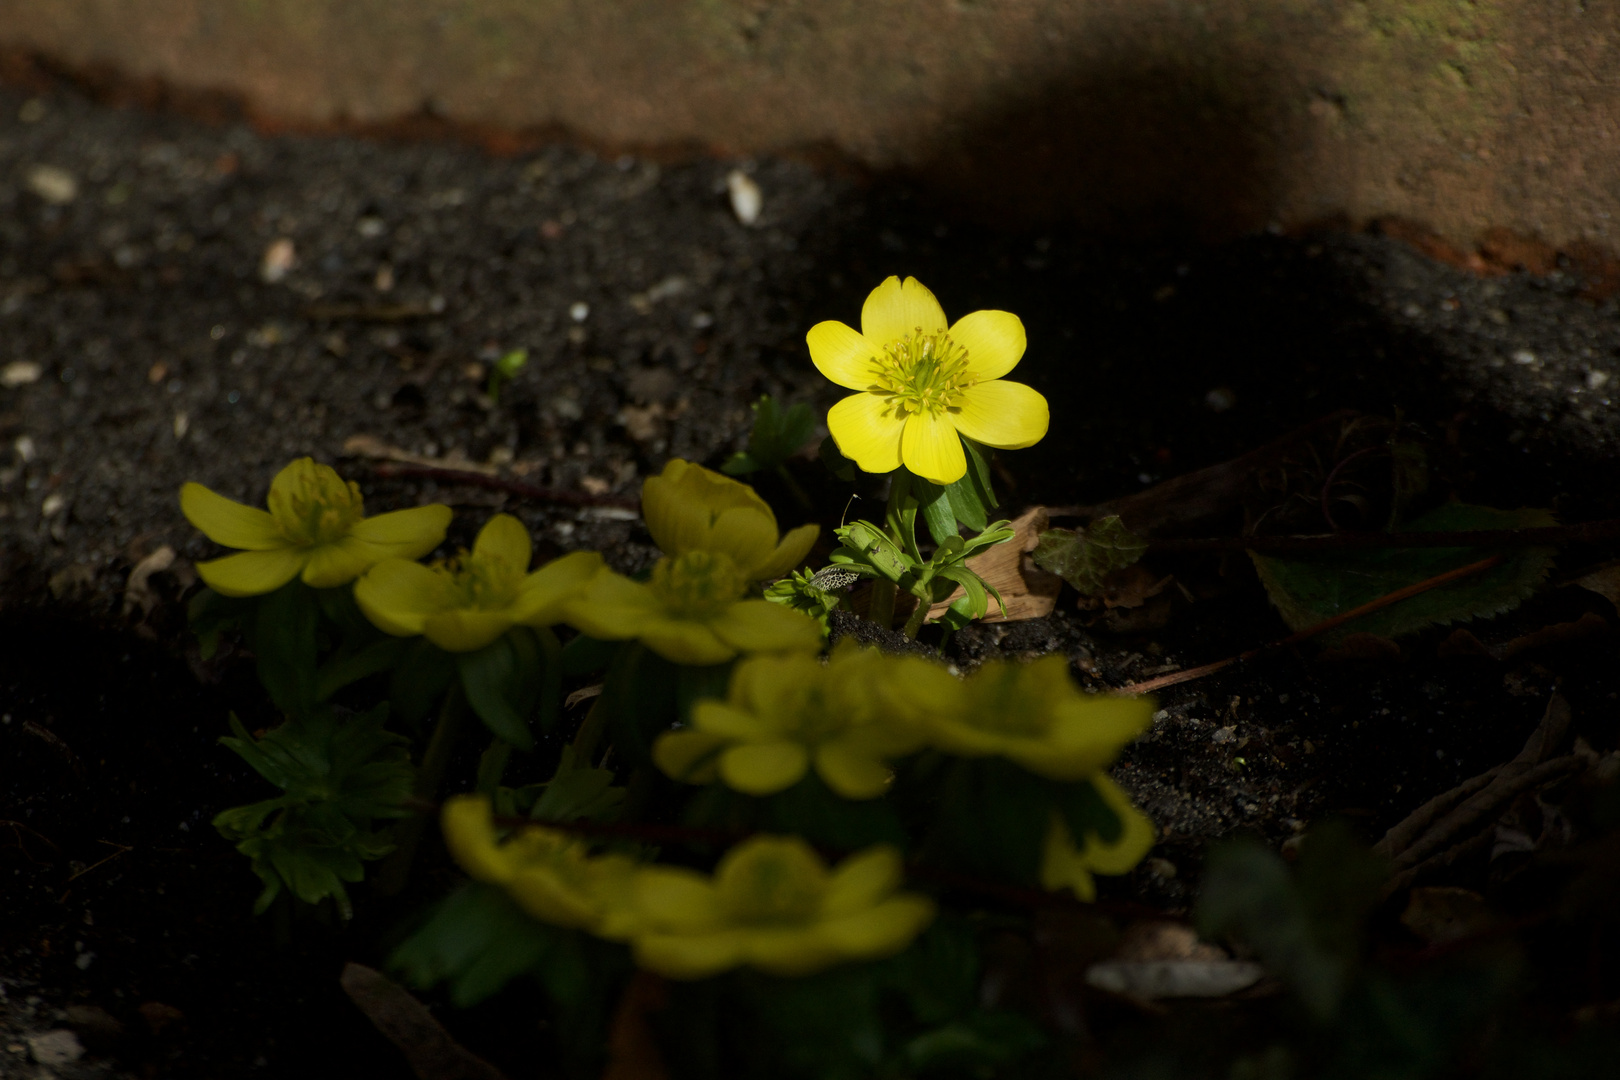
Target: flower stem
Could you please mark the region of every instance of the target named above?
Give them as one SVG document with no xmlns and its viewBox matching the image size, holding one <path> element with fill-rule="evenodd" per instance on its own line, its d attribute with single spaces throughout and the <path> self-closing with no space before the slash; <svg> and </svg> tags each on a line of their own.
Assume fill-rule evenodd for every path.
<svg viewBox="0 0 1620 1080">
<path fill-rule="evenodd" d="M 503 776 L 511 755 L 512 744 L 495 736 L 480 758 L 475 787 L 475 791 L 493 798 Z"/>
<path fill-rule="evenodd" d="M 907 638 L 915 639 L 922 627 L 931 608 L 931 604 L 919 598 L 917 604 L 904 626 L 903 633 Z"/>
<path fill-rule="evenodd" d="M 464 694 L 457 680 L 446 692 L 437 721 L 419 767 L 413 793 L 419 800 L 435 801 L 444 777 L 466 711 Z M 409 875 L 416 851 L 428 819 L 420 814 L 400 820 L 396 827 L 396 848 L 381 864 L 376 881 L 377 893 L 392 897 L 402 891 Z"/>
<path fill-rule="evenodd" d="M 877 578 L 873 583 L 868 612 L 868 619 L 887 630 L 892 627 L 896 594 L 896 584 L 882 578 Z"/>
</svg>

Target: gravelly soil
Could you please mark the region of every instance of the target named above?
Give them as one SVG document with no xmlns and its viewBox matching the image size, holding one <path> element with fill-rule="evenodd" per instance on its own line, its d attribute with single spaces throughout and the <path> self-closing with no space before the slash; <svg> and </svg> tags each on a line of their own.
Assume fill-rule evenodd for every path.
<svg viewBox="0 0 1620 1080">
<path fill-rule="evenodd" d="M 1 812 L 57 844 L 0 850 L 9 866 L 0 973 L 42 984 L 34 1031 L 68 1002 L 94 1002 L 138 1028 L 135 1005 L 154 999 L 181 1009 L 189 1027 L 128 1052 L 180 1075 L 349 1074 L 377 1045 L 332 987 L 333 958 L 374 948 L 333 936 L 284 956 L 246 912 L 253 882 L 205 821 L 253 783 L 214 746 L 223 710 L 252 695 L 240 681 L 198 689 L 176 659 L 182 638 L 173 600 L 187 580 L 185 561 L 211 553 L 177 514 L 175 490 L 187 478 L 254 502 L 278 466 L 307 452 L 368 478 L 343 447 L 356 434 L 429 457 L 494 464 L 529 482 L 594 495 L 627 494 L 674 454 L 713 464 L 741 443 L 750 402 L 766 391 L 827 406 L 838 394 L 809 367 L 802 332 L 822 317 L 854 321 L 866 291 L 889 272 L 921 276 L 953 314 L 988 306 L 1019 312 L 1032 342 L 1018 375 L 1049 395 L 1057 421 L 1043 445 L 1003 457 L 1010 503 L 1089 504 L 1234 456 L 1337 407 L 1404 413 L 1457 451 L 1459 494 L 1498 506 L 1549 505 L 1568 521 L 1617 516 L 1614 389 L 1620 349 L 1616 304 L 1582 300 L 1572 276 L 1476 278 L 1374 235 L 1259 236 L 1223 246 L 1101 245 L 1059 232 L 1012 235 L 960 224 L 897 187 L 830 175 L 798 162 L 604 160 L 570 147 L 503 161 L 460 146 L 281 137 L 98 106 L 67 91 L 37 100 L 0 89 L 0 367 L 17 384 L 0 390 L 0 653 L 8 724 L 0 729 L 0 761 L 31 763 L 0 781 Z M 1168 834 L 1152 866 L 1113 886 L 1117 895 L 1184 905 L 1204 840 L 1242 826 L 1280 840 L 1327 811 L 1349 814 L 1373 836 L 1427 797 L 1513 754 L 1561 677 L 1583 734 L 1601 748 L 1614 746 L 1610 640 L 1516 661 L 1442 661 L 1422 638 L 1400 664 L 1325 666 L 1291 656 L 1165 692 L 1154 728 L 1117 771 Z M 1065 602 L 1051 619 L 964 631 L 952 649 L 957 662 L 1064 650 L 1097 686 L 1237 652 L 1283 632 L 1258 588 L 1242 581 L 1151 634 L 1108 635 Z M 652 551 L 640 524 L 618 508 L 547 505 L 401 479 L 365 483 L 372 511 L 445 497 L 464 508 L 455 530 L 464 541 L 494 505 L 520 513 L 549 548 L 603 547 L 621 567 L 644 565 Z M 121 613 L 121 589 L 133 563 L 166 542 L 182 555 L 152 616 Z M 1553 592 L 1480 633 L 1491 640 L 1608 607 L 1592 596 Z M 756 228 L 739 224 L 725 199 L 725 174 L 740 165 L 762 186 L 765 211 Z M 162 942 L 163 884 L 209 893 L 210 907 Z M 514 347 L 533 359 L 495 405 L 481 395 L 484 366 Z M 55 899 L 112 844 L 152 852 L 85 878 L 72 904 Z M 100 701 L 47 684 L 77 677 L 62 653 L 83 647 Z M 268 248 L 290 239 L 297 262 L 274 283 L 260 272 Z M 77 188 L 71 201 L 49 202 L 39 165 L 65 170 Z M 131 695 L 142 695 L 139 736 L 120 728 Z M 165 754 L 164 782 L 145 792 L 156 746 Z M 24 730 L 26 721 L 56 735 L 70 754 Z M 831 524 L 844 500 L 823 484 Z M 142 671 L 118 674 L 132 646 Z M 295 1031 L 311 1008 L 327 1019 Z"/>
</svg>

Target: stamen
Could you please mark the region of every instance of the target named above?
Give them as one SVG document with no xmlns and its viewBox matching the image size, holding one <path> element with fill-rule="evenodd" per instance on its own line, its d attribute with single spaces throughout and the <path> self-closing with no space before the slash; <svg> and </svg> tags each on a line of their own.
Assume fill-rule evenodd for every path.
<svg viewBox="0 0 1620 1080">
<path fill-rule="evenodd" d="M 968 350 L 952 340 L 946 332 L 925 334 L 920 326 L 911 333 L 885 345 L 882 355 L 871 358 L 874 383 L 870 390 L 883 396 L 898 417 L 924 413 L 936 414 L 960 408 L 961 393 L 978 381 L 968 368 Z"/>
</svg>

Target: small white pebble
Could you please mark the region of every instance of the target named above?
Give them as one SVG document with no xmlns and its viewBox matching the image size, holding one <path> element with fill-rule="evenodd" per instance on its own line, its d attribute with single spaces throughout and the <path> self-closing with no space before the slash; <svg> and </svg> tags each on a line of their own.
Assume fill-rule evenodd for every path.
<svg viewBox="0 0 1620 1080">
<path fill-rule="evenodd" d="M 185 411 L 175 412 L 172 429 L 174 436 L 177 440 L 184 438 L 189 430 L 189 416 Z"/>
<path fill-rule="evenodd" d="M 84 1055 L 84 1050 L 77 1037 L 71 1030 L 57 1029 L 26 1037 L 26 1042 L 31 1056 L 36 1063 L 47 1067 L 68 1065 L 79 1060 Z"/>
<path fill-rule="evenodd" d="M 74 201 L 78 194 L 78 182 L 72 173 L 59 167 L 48 165 L 36 165 L 27 174 L 27 185 L 30 191 L 52 205 L 65 205 Z"/>
<path fill-rule="evenodd" d="M 60 512 L 66 505 L 66 498 L 61 493 L 53 493 L 45 498 L 41 505 L 41 517 L 48 518 Z"/>
<path fill-rule="evenodd" d="M 589 318 L 590 312 L 590 306 L 586 303 L 582 301 L 577 301 L 570 306 L 569 311 L 570 318 L 576 323 L 583 323 Z"/>
<path fill-rule="evenodd" d="M 34 440 L 29 435 L 23 434 L 14 441 L 14 450 L 18 458 L 25 464 L 30 462 L 35 458 L 37 450 Z"/>
<path fill-rule="evenodd" d="M 261 280 L 268 284 L 274 284 L 282 281 L 297 263 L 295 244 L 290 238 L 282 237 L 272 242 L 266 249 L 262 258 L 259 270 Z"/>
<path fill-rule="evenodd" d="M 0 370 L 0 386 L 10 389 L 33 383 L 39 380 L 43 373 L 43 365 L 32 361 L 13 361 Z"/>
<path fill-rule="evenodd" d="M 1521 349 L 1514 352 L 1511 358 L 1514 364 L 1525 366 L 1530 366 L 1538 363 L 1538 357 L 1533 351 L 1526 349 Z"/>
<path fill-rule="evenodd" d="M 740 170 L 732 170 L 726 178 L 726 182 L 732 208 L 737 219 L 745 226 L 752 226 L 758 221 L 762 208 L 762 191 L 755 181 Z"/>
<path fill-rule="evenodd" d="M 1610 372 L 1595 370 L 1589 372 L 1586 377 L 1586 387 L 1591 390 L 1595 390 L 1600 389 L 1608 383 L 1611 377 Z"/>
</svg>

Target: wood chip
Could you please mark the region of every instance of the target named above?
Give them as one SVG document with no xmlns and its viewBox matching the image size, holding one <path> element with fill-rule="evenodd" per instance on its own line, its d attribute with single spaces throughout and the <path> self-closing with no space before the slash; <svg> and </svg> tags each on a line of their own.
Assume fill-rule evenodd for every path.
<svg viewBox="0 0 1620 1080">
<path fill-rule="evenodd" d="M 1012 523 L 1016 534 L 1011 540 L 993 547 L 968 560 L 965 564 L 999 592 L 1005 605 L 1005 615 L 992 596 L 989 601 L 989 611 L 981 621 L 987 623 L 1018 621 L 1043 617 L 1052 613 L 1063 579 L 1036 566 L 1029 556 L 1038 544 L 1040 533 L 1049 527 L 1046 507 L 1036 506 L 1027 511 Z M 959 588 L 948 597 L 930 608 L 929 621 L 940 619 L 951 603 L 966 594 Z"/>
<path fill-rule="evenodd" d="M 477 473 L 488 476 L 498 475 L 498 470 L 495 466 L 460 457 L 436 458 L 415 454 L 387 443 L 379 437 L 368 434 L 357 434 L 346 440 L 343 449 L 346 454 L 376 460 L 385 460 L 437 469 L 443 469 Z"/>
<path fill-rule="evenodd" d="M 340 982 L 346 994 L 384 1036 L 400 1049 L 412 1070 L 420 1080 L 506 1080 L 502 1072 L 457 1043 L 424 1005 L 402 987 L 373 969 L 350 962 L 344 967 Z"/>
</svg>

